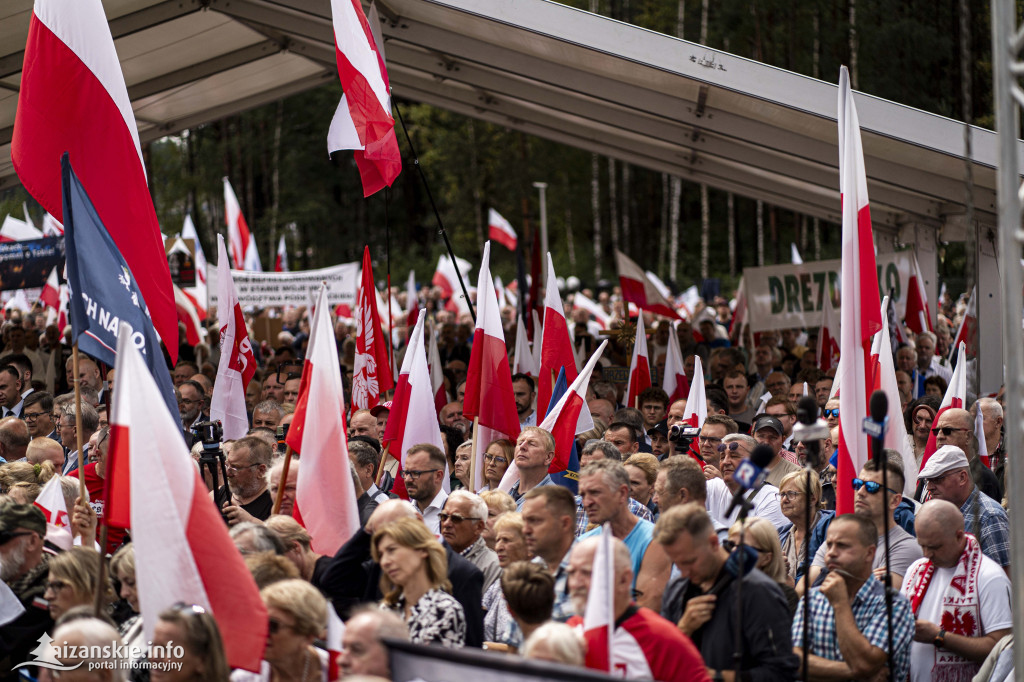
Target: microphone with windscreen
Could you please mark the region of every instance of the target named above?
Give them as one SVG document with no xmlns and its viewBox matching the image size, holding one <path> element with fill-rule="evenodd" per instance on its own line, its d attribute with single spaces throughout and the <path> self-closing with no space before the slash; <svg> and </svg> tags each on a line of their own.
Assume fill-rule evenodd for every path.
<svg viewBox="0 0 1024 682">
<path fill-rule="evenodd" d="M 733 473 L 733 479 L 739 486 L 726 513 L 726 517 L 730 516 L 737 507 L 745 508 L 749 506 L 745 493 L 751 490 L 757 491 L 763 486 L 767 472 L 767 468 L 776 455 L 770 446 L 761 444 L 754 448 L 749 459 L 744 459 Z"/>
<path fill-rule="evenodd" d="M 829 438 L 830 434 L 827 423 L 818 417 L 818 407 L 813 397 L 804 395 L 799 401 L 797 407 L 797 423 L 794 427 L 793 432 L 794 441 L 803 443 L 805 447 L 807 464 L 816 471 L 821 468 L 821 441 Z"/>
</svg>

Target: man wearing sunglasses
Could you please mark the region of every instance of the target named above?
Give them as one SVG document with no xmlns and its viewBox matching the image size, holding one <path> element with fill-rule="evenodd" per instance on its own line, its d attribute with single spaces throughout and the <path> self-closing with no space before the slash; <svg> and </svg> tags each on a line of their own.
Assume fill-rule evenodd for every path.
<svg viewBox="0 0 1024 682">
<path fill-rule="evenodd" d="M 29 652 L 37 646 L 40 636 L 52 629 L 53 622 L 43 598 L 48 577 L 47 556 L 43 551 L 47 520 L 36 506 L 6 503 L 0 506 L 0 580 L 5 581 L 24 608 L 23 614 L 0 628 L 0 670 L 12 670 L 13 666 L 29 659 Z"/>
<path fill-rule="evenodd" d="M 735 433 L 724 436 L 723 441 L 718 447 L 720 458 L 721 478 L 707 479 L 707 510 L 715 520 L 728 526 L 735 522 L 740 512 L 737 508 L 731 515 L 726 516 L 734 495 L 740 486 L 733 478 L 734 472 L 743 459 L 749 459 L 754 449 L 758 445 L 754 438 L 748 435 Z M 757 492 L 749 491 L 744 495 L 752 507 L 748 515 L 767 518 L 778 529 L 791 523 L 782 513 L 777 495 L 778 490 L 775 486 L 766 483 Z"/>
<path fill-rule="evenodd" d="M 937 449 L 947 445 L 952 445 L 963 451 L 969 461 L 969 470 L 975 487 L 994 501 L 1001 502 L 1002 496 L 997 477 L 990 469 L 982 464 L 977 455 L 973 434 L 975 420 L 967 410 L 956 408 L 948 408 L 938 416 L 932 432 L 935 436 Z"/>
<path fill-rule="evenodd" d="M 480 496 L 466 490 L 455 490 L 448 497 L 443 509 L 439 514 L 441 535 L 451 548 L 479 568 L 484 575 L 483 591 L 486 592 L 493 582 L 500 577 L 501 573 L 498 557 L 494 550 L 488 548 L 482 536 L 486 527 L 487 513 L 487 505 Z"/>
</svg>

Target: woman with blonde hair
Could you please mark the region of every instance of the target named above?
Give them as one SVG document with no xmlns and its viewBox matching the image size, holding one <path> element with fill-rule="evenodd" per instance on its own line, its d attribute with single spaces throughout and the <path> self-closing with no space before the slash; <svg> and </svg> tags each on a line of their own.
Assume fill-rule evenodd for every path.
<svg viewBox="0 0 1024 682">
<path fill-rule="evenodd" d="M 813 557 L 825 539 L 829 525 L 835 516 L 835 512 L 821 508 L 822 488 L 819 476 L 813 471 L 802 470 L 791 472 L 780 481 L 778 494 L 781 513 L 790 521 L 788 525 L 781 527 L 778 532 L 783 556 L 787 564 L 787 574 L 798 582 L 804 574 L 805 540 L 809 537 L 810 544 L 809 556 Z M 805 503 L 810 498 L 811 516 L 811 526 L 806 526 L 806 510 Z M 810 478 L 810 488 L 808 489 L 808 473 Z"/>
<path fill-rule="evenodd" d="M 48 565 L 49 574 L 46 590 L 43 596 L 47 601 L 50 614 L 54 621 L 70 609 L 79 606 L 92 605 L 98 590 L 102 589 L 104 602 L 108 604 L 112 603 L 114 595 L 109 583 L 105 579 L 102 587 L 99 583 L 99 572 L 101 557 L 94 549 L 85 547 L 74 547 L 69 550 L 58 554 L 49 560 Z"/>
<path fill-rule="evenodd" d="M 514 500 L 508 493 L 498 490 L 485 490 L 478 494 L 488 507 L 488 516 L 482 536 L 489 549 L 495 549 L 494 523 L 503 514 L 516 511 L 516 504 Z"/>
<path fill-rule="evenodd" d="M 409 627 L 411 641 L 415 643 L 436 643 L 449 648 L 461 647 L 465 644 L 466 620 L 462 605 L 450 595 L 451 585 L 447 577 L 447 556 L 444 548 L 419 519 L 404 518 L 388 524 L 374 532 L 371 545 L 372 558 L 381 566 L 380 588 L 384 596 L 380 608 L 393 610 L 404 618 Z"/>
<path fill-rule="evenodd" d="M 117 580 L 119 587 L 119 595 L 130 608 L 132 614 L 117 628 L 126 646 L 138 646 L 140 650 L 145 649 L 145 638 L 138 597 L 134 546 L 130 542 L 118 549 L 112 557 L 109 565 L 110 575 Z"/>
<path fill-rule="evenodd" d="M 518 649 L 522 643 L 522 634 L 509 612 L 503 594 L 500 580 L 495 580 L 483 595 L 482 604 L 485 611 L 484 624 L 484 641 L 499 643 Z M 509 512 L 498 517 L 494 524 L 494 530 L 499 564 L 503 571 L 514 562 L 528 560 L 529 556 L 523 531 L 524 525 L 521 513 Z"/>
<path fill-rule="evenodd" d="M 511 440 L 503 438 L 491 441 L 486 448 L 484 456 L 484 477 L 487 490 L 497 491 L 501 480 L 513 460 L 515 445 Z"/>
<path fill-rule="evenodd" d="M 224 682 L 227 678 L 236 679 L 231 674 L 219 628 L 212 615 L 203 608 L 180 603 L 159 613 L 152 641 L 152 650 L 164 653 L 151 659 L 149 669 L 151 682 Z M 181 647 L 183 655 L 179 657 L 171 655 L 177 647 Z"/>
<path fill-rule="evenodd" d="M 752 517 L 736 523 L 729 529 L 729 541 L 734 544 L 739 542 L 741 529 L 744 535 L 743 543 L 759 552 L 756 567 L 779 585 L 788 600 L 791 615 L 795 612 L 799 599 L 793 587 L 793 580 L 788 576 L 777 532 L 774 525 L 766 518 Z"/>
<path fill-rule="evenodd" d="M 452 490 L 460 488 L 472 491 L 472 482 L 469 478 L 471 460 L 473 456 L 473 440 L 471 439 L 460 444 L 455 451 L 452 478 Z"/>
<path fill-rule="evenodd" d="M 37 464 L 33 464 L 26 461 L 9 462 L 0 467 L 0 494 L 8 494 L 17 483 L 31 484 L 27 487 L 26 493 L 34 498 L 45 484 L 57 473 L 52 462 L 47 460 Z"/>
</svg>

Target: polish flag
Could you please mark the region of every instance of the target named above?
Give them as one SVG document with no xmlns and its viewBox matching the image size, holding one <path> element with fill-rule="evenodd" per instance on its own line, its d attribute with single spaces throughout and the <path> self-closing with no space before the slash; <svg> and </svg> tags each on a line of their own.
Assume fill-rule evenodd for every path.
<svg viewBox="0 0 1024 682">
<path fill-rule="evenodd" d="M 186 288 L 196 301 L 198 309 L 202 311 L 201 319 L 205 316 L 208 300 L 207 278 L 208 264 L 195 227 L 190 215 L 186 214 L 180 235 L 184 239 L 192 239 L 194 243 L 194 262 L 196 273 L 196 282 L 194 286 Z"/>
<path fill-rule="evenodd" d="M 908 292 L 905 313 L 905 323 L 916 335 L 926 331 L 934 331 L 932 321 L 930 309 L 924 287 L 924 279 L 920 269 L 915 249 L 912 260 L 912 272 L 908 284 Z"/>
<path fill-rule="evenodd" d="M 730 339 L 733 344 L 738 347 L 744 347 L 745 342 L 743 333 L 743 327 L 746 322 L 748 308 L 744 281 L 742 276 L 737 290 L 736 305 L 734 310 L 730 327 Z"/>
<path fill-rule="evenodd" d="M 884 392 L 888 400 L 888 427 L 885 432 L 884 447 L 892 449 L 901 453 L 905 478 L 904 495 L 912 498 L 916 491 L 916 482 L 918 471 L 917 461 L 913 449 L 907 442 L 907 434 L 902 412 L 889 333 L 887 316 L 882 315 L 882 328 L 874 337 L 872 342 L 871 359 L 874 377 L 872 391 L 879 390 Z M 885 311 L 889 303 L 887 295 L 880 309 Z"/>
<path fill-rule="evenodd" d="M 403 468 L 408 450 L 415 445 L 423 443 L 432 444 L 445 451 L 434 404 L 434 395 L 427 360 L 424 334 L 425 310 L 421 310 L 415 327 L 409 338 L 383 439 L 392 456 L 396 457 Z M 401 475 L 397 474 L 395 478 L 395 493 L 403 497 L 407 497 Z M 447 470 L 443 485 L 447 490 L 448 484 Z"/>
<path fill-rule="evenodd" d="M 69 310 L 68 312 L 70 292 L 66 284 L 60 284 L 60 305 L 57 314 L 56 324 L 61 332 L 63 339 L 63 333 L 69 323 Z"/>
<path fill-rule="evenodd" d="M 7 242 L 21 241 L 39 239 L 43 237 L 43 233 L 32 225 L 26 222 L 9 215 L 4 218 L 2 225 L 0 225 L 0 243 Z"/>
<path fill-rule="evenodd" d="M 476 430 L 470 487 L 473 492 L 487 484 L 484 474 L 484 455 L 487 444 L 498 438 L 507 438 L 515 442 L 520 430 L 500 312 L 489 269 L 490 241 L 485 243 L 479 275 L 476 324 L 466 382 L 463 413 L 467 419 L 473 419 Z"/>
<path fill-rule="evenodd" d="M 124 324 L 119 335 L 111 419 L 111 438 L 105 497 L 105 520 L 111 527 L 132 528 L 140 606 L 146 639 L 152 639 L 159 613 L 180 601 L 210 611 L 218 623 L 230 666 L 258 672 L 267 636 L 268 616 L 257 588 L 199 474 L 182 437 L 180 420 L 169 412 L 139 352 L 131 342 L 131 330 Z"/>
<path fill-rule="evenodd" d="M 550 253 L 547 253 L 547 275 L 539 370 L 537 407 L 539 412 L 548 410 L 553 385 L 560 369 L 565 368 L 567 381 L 572 382 L 578 375 L 575 357 L 561 298 L 558 291 L 556 276 Z"/>
<path fill-rule="evenodd" d="M 839 329 L 832 304 L 831 295 L 823 295 L 822 308 L 822 323 L 819 332 L 816 352 L 819 369 L 825 372 L 838 365 L 840 355 L 839 340 Z"/>
<path fill-rule="evenodd" d="M 580 292 L 576 292 L 573 296 L 573 300 L 572 305 L 574 310 L 580 309 L 585 310 L 593 316 L 601 329 L 608 329 L 612 316 L 605 312 L 600 305 Z"/>
<path fill-rule="evenodd" d="M 364 249 L 361 283 L 357 291 L 356 310 L 356 347 L 351 391 L 353 407 L 357 409 L 369 409 L 376 406 L 379 402 L 380 395 L 394 387 L 385 336 L 382 331 L 377 305 L 377 300 L 370 292 L 376 292 L 368 245 Z"/>
<path fill-rule="evenodd" d="M 675 319 L 682 319 L 669 301 L 662 294 L 639 265 L 617 249 L 615 255 L 616 262 L 622 294 L 624 300 L 650 312 Z"/>
<path fill-rule="evenodd" d="M 441 255 L 438 264 L 432 279 L 432 285 L 440 287 L 442 291 L 442 298 L 449 299 L 455 296 L 462 296 L 459 274 L 463 277 L 468 277 L 472 267 L 468 261 L 460 258 L 455 258 L 458 265 L 458 274 L 448 255 Z"/>
<path fill-rule="evenodd" d="M 288 432 L 287 443 L 295 453 L 303 455 L 297 482 L 294 516 L 300 519 L 312 538 L 312 549 L 319 554 L 334 555 L 360 526 L 355 490 L 350 471 L 347 446 L 344 398 L 337 349 L 330 317 L 326 286 L 322 284 L 315 309 L 299 394 L 291 427 Z"/>
<path fill-rule="evenodd" d="M 411 270 L 408 277 L 407 286 L 406 326 L 411 328 L 415 326 L 419 308 L 418 293 L 415 278 L 415 272 Z"/>
<path fill-rule="evenodd" d="M 227 176 L 223 178 L 224 187 L 225 217 L 231 248 L 231 257 L 236 269 L 260 272 L 262 267 L 254 237 L 248 227 L 241 210 L 239 203 Z"/>
<path fill-rule="evenodd" d="M 289 272 L 286 242 L 285 236 L 282 234 L 280 237 L 276 255 L 274 272 Z"/>
<path fill-rule="evenodd" d="M 534 365 L 537 369 L 538 378 L 541 365 L 541 355 L 543 335 L 543 325 L 538 310 L 535 308 L 531 310 L 531 318 L 533 325 L 533 334 L 531 346 L 533 351 Z"/>
<path fill-rule="evenodd" d="M 978 448 L 979 458 L 985 466 L 991 468 L 991 460 L 987 448 L 987 441 L 984 432 L 984 416 L 980 404 L 976 411 L 974 432 L 978 442 Z"/>
<path fill-rule="evenodd" d="M 338 668 L 338 660 L 343 651 L 343 639 L 345 631 L 345 624 L 338 615 L 332 603 L 329 600 L 327 604 L 328 620 L 325 641 L 328 657 L 327 681 L 332 682 L 341 679 L 341 674 Z"/>
<path fill-rule="evenodd" d="M 199 314 L 193 298 L 182 289 L 176 285 L 172 285 L 174 289 L 176 309 L 178 319 L 185 327 L 187 341 L 190 345 L 194 346 L 201 342 L 203 333 L 205 332 L 201 324 Z"/>
<path fill-rule="evenodd" d="M 575 436 L 593 429 L 594 425 L 592 415 L 586 402 L 586 394 L 593 371 L 608 344 L 605 339 L 585 365 L 583 369 L 566 391 L 548 412 L 544 419 L 538 426 L 550 432 L 555 440 L 555 456 L 549 466 L 549 473 L 559 473 L 567 470 Z M 500 483 L 498 488 L 507 492 L 520 480 L 518 468 L 513 460 Z"/>
<path fill-rule="evenodd" d="M 222 421 L 224 439 L 237 439 L 245 436 L 249 428 L 245 402 L 246 389 L 256 370 L 256 363 L 229 266 L 223 236 L 218 234 L 218 325 L 220 329 L 220 344 L 221 356 L 210 406 L 210 419 Z"/>
<path fill-rule="evenodd" d="M 34 6 L 25 48 L 16 115 L 11 141 L 11 159 L 23 186 L 57 222 L 62 220 L 61 156 L 68 152 L 81 182 L 92 201 L 100 218 L 131 270 L 147 304 L 155 327 L 165 345 L 173 363 L 177 361 L 178 333 L 169 268 L 145 172 L 135 118 L 101 0 L 38 0 Z"/>
<path fill-rule="evenodd" d="M 669 406 L 679 400 L 686 399 L 690 390 L 690 383 L 685 374 L 685 366 L 679 342 L 675 323 L 670 323 L 665 366 L 662 381 L 662 388 L 669 396 Z"/>
<path fill-rule="evenodd" d="M 638 399 L 640 392 L 652 386 L 647 340 L 643 320 L 643 311 L 641 310 L 637 318 L 636 335 L 633 348 L 626 394 L 626 405 L 639 408 Z"/>
<path fill-rule="evenodd" d="M 56 265 L 51 271 L 46 282 L 40 294 L 39 299 L 45 306 L 57 310 L 60 306 L 60 283 Z"/>
<path fill-rule="evenodd" d="M 501 244 L 511 251 L 515 251 L 517 247 L 517 235 L 510 223 L 493 208 L 490 208 L 488 219 L 489 240 L 493 240 Z"/>
<path fill-rule="evenodd" d="M 861 431 L 863 419 L 867 417 L 871 337 L 882 328 L 881 309 L 872 302 L 880 300 L 878 286 L 866 177 L 858 118 L 846 68 L 842 66 L 838 92 L 838 109 L 839 159 L 843 217 L 842 244 L 842 292 L 847 301 L 860 301 L 865 305 L 842 305 L 840 312 L 840 360 L 836 376 L 841 384 L 837 484 L 837 514 L 853 512 L 853 490 L 849 483 L 868 459 L 869 448 L 866 436 Z"/>
<path fill-rule="evenodd" d="M 436 416 L 439 416 L 440 410 L 449 402 L 444 382 L 444 376 L 437 344 L 437 338 L 432 326 L 429 335 L 429 342 L 427 352 L 427 357 L 431 388 L 433 393 Z"/>
<path fill-rule="evenodd" d="M 536 379 L 539 374 L 539 368 L 535 361 L 534 355 L 527 337 L 526 326 L 521 313 L 517 318 L 517 327 L 515 349 L 513 361 L 512 374 L 527 374 Z"/>
<path fill-rule="evenodd" d="M 36 498 L 33 504 L 43 512 L 47 525 L 45 539 L 66 551 L 73 547 L 73 539 L 70 524 L 71 520 L 61 486 L 61 476 L 56 475 L 51 477 Z"/>
<path fill-rule="evenodd" d="M 614 566 L 613 536 L 610 525 L 605 523 L 599 536 L 600 540 L 594 556 L 589 590 L 583 620 L 584 637 L 587 649 L 585 663 L 587 668 L 612 673 L 613 650 L 612 645 L 615 627 L 614 602 L 614 585 L 616 573 Z"/>
<path fill-rule="evenodd" d="M 63 236 L 64 232 L 63 225 L 47 212 L 44 215 L 42 226 L 42 232 L 44 237 L 54 237 Z"/>
<path fill-rule="evenodd" d="M 959 341 L 955 348 L 957 356 L 956 366 L 933 422 L 932 429 L 936 426 L 942 414 L 948 409 L 952 408 L 965 409 L 967 392 L 966 381 L 967 364 L 966 345 L 965 341 Z M 921 463 L 922 468 L 937 448 L 936 436 L 932 432 L 928 438 L 922 458 Z"/>
<path fill-rule="evenodd" d="M 344 92 L 330 125 L 327 140 L 328 151 L 353 150 L 365 198 L 386 187 L 390 187 L 401 171 L 401 157 L 394 129 L 394 120 L 391 115 L 390 87 L 381 46 L 377 41 L 358 0 L 332 0 L 331 5 L 339 78 Z"/>
<path fill-rule="evenodd" d="M 707 403 L 703 370 L 701 356 L 694 354 L 694 377 L 690 386 L 683 418 L 683 421 L 692 427 L 701 428 L 707 417 Z M 699 446 L 698 439 L 693 439 L 688 454 L 703 466 L 704 462 L 699 455 Z"/>
<path fill-rule="evenodd" d="M 977 337 L 977 323 L 976 288 L 971 292 L 966 309 L 956 334 L 953 340 L 952 349 L 949 358 L 951 362 L 955 359 L 953 357 L 962 342 L 966 345 L 966 354 L 972 357 L 977 357 L 977 349 L 975 340 Z"/>
</svg>

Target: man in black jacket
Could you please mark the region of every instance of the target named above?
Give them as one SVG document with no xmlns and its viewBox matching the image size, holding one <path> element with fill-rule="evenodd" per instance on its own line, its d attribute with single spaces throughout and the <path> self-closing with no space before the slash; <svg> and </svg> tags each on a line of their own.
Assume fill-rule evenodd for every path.
<svg viewBox="0 0 1024 682">
<path fill-rule="evenodd" d="M 340 549 L 330 562 L 318 585 L 322 592 L 331 599 L 342 618 L 346 618 L 350 609 L 360 603 L 379 601 L 382 597 L 379 586 L 381 571 L 380 566 L 370 558 L 371 539 L 375 530 L 401 518 L 417 518 L 422 521 L 422 517 L 409 502 L 402 500 L 389 500 L 377 507 L 363 528 L 359 529 Z M 442 542 L 446 550 L 448 563 L 448 577 L 452 585 L 452 595 L 463 607 L 466 620 L 465 646 L 481 647 L 483 643 L 483 614 L 482 607 L 483 573 L 473 564 L 452 550 L 447 544 Z"/>
<path fill-rule="evenodd" d="M 43 541 L 46 531 L 46 519 L 36 506 L 7 503 L 0 505 L 0 577 L 25 609 L 20 616 L 0 627 L 0 680 L 5 682 L 19 678 L 14 665 L 28 661 L 30 652 L 37 647 L 43 634 L 51 630 L 53 623 L 43 597 L 48 576 L 47 555 L 43 551 Z"/>
</svg>

